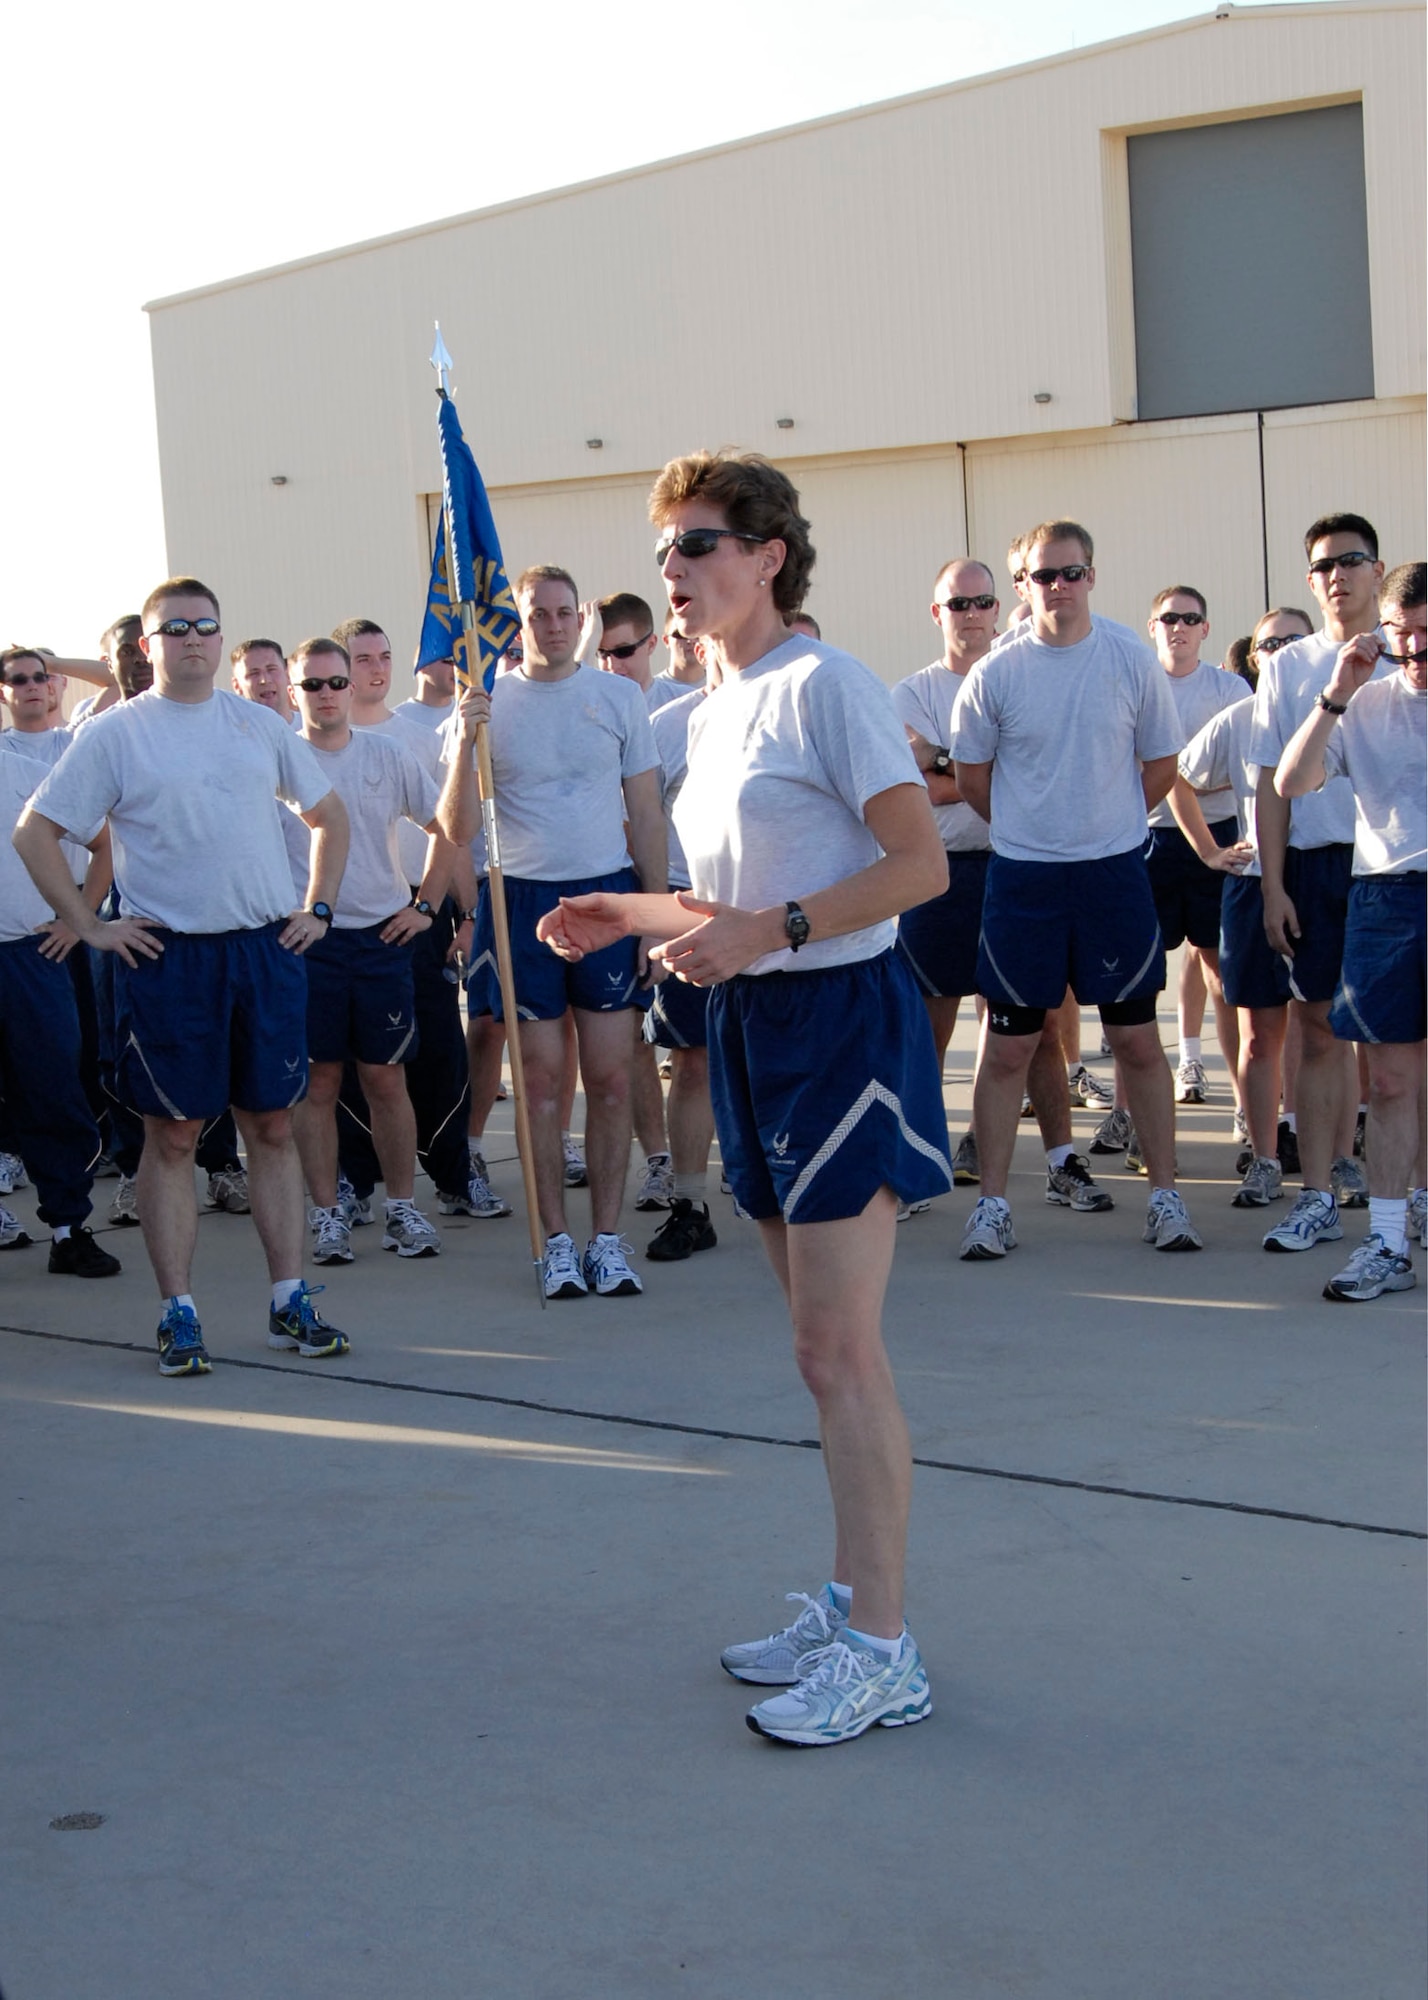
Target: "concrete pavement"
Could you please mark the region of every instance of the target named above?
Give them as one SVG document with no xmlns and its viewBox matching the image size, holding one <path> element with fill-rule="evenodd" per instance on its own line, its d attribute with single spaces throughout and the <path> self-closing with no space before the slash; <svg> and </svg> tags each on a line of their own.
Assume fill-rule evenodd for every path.
<svg viewBox="0 0 1428 2000">
<path fill-rule="evenodd" d="M 1087 1217 L 1044 1206 L 1034 1128 L 1024 1126 L 1013 1198 L 1021 1246 L 1003 1265 L 962 1266 L 954 1251 L 974 1190 L 901 1227 L 887 1326 L 919 1458 L 908 1603 L 937 1701 L 929 1723 L 816 1754 L 780 1750 L 744 1730 L 748 1694 L 718 1671 L 718 1647 L 785 1622 L 784 1589 L 814 1589 L 828 1571 L 827 1501 L 779 1302 L 748 1226 L 715 1197 L 720 1248 L 677 1267 L 645 1267 L 645 1298 L 537 1307 L 522 1221 L 445 1223 L 439 1263 L 398 1264 L 364 1231 L 321 1301 L 355 1343 L 337 1366 L 269 1353 L 261 1261 L 249 1223 L 205 1218 L 196 1288 L 216 1371 L 203 1381 L 161 1381 L 152 1365 L 153 1288 L 136 1233 L 108 1234 L 127 1269 L 105 1284 L 48 1278 L 42 1247 L 0 1258 L 6 1776 L 0 1803 L 0 1982 L 7 2000 L 231 2000 L 254 1995 L 575 2000 L 591 1996 L 1035 1996 L 1035 2000 L 1413 2000 L 1423 1989 L 1423 1291 L 1341 1308 L 1317 1296 L 1343 1246 L 1277 1259 L 1259 1250 L 1264 1215 L 1230 1210 L 1233 1148 L 1223 1079 L 1213 1105 L 1182 1119 L 1180 1153 L 1203 1256 L 1158 1256 L 1139 1242 L 1145 1184 L 1107 1163 L 1116 1212 Z M 947 1070 L 954 1132 L 967 1104 L 972 1033 L 960 1030 Z M 489 1147 L 499 1185 L 519 1192 L 501 1129 Z M 103 1814 L 93 1831 L 51 1831 L 56 1817 Z M 626 1218 L 639 1249 L 659 1219 Z"/>
</svg>

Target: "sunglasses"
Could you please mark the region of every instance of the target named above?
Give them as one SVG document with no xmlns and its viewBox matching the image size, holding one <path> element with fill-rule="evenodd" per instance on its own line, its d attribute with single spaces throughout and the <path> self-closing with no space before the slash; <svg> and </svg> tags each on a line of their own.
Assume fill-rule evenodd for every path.
<svg viewBox="0 0 1428 2000">
<path fill-rule="evenodd" d="M 1328 576 L 1337 568 L 1350 570 L 1375 562 L 1376 558 L 1363 551 L 1354 551 L 1342 555 L 1317 559 L 1309 564 L 1309 575 Z"/>
<path fill-rule="evenodd" d="M 329 687 L 336 692 L 346 690 L 350 685 L 350 677 L 345 675 L 336 675 L 328 678 L 308 677 L 298 680 L 293 684 L 297 689 L 312 694 Z"/>
<path fill-rule="evenodd" d="M 1157 621 L 1169 629 L 1182 624 L 1188 627 L 1194 627 L 1206 622 L 1205 614 L 1184 612 L 1169 611 L 1157 614 Z"/>
<path fill-rule="evenodd" d="M 1271 655 L 1283 647 L 1296 642 L 1308 634 L 1293 634 L 1291 635 L 1267 635 L 1255 641 L 1252 649 L 1255 653 Z"/>
<path fill-rule="evenodd" d="M 609 659 L 628 660 L 649 642 L 651 635 L 647 635 L 644 639 L 614 647 L 598 649 L 598 658 Z"/>
<path fill-rule="evenodd" d="M 737 539 L 752 543 L 762 543 L 768 539 L 737 531 L 699 527 L 659 541 L 655 548 L 655 560 L 662 567 L 673 550 L 686 559 L 700 559 L 713 553 L 720 538 Z"/>
<path fill-rule="evenodd" d="M 936 609 L 963 613 L 970 609 L 985 611 L 994 608 L 998 601 L 994 595 L 983 594 L 975 596 L 952 596 L 945 600 L 938 600 Z"/>
<path fill-rule="evenodd" d="M 1060 580 L 1072 585 L 1079 583 L 1091 574 L 1090 565 L 1074 564 L 1058 568 L 1037 569 L 1028 573 L 1028 580 L 1039 587 L 1048 587 Z"/>
<path fill-rule="evenodd" d="M 1422 663 L 1428 655 L 1421 651 L 1410 652 L 1399 654 L 1385 650 L 1382 657 L 1398 665 L 1407 665 L 1415 663 Z"/>
<path fill-rule="evenodd" d="M 32 684 L 37 685 L 44 685 L 50 677 L 47 671 L 40 670 L 30 674 L 12 674 L 6 677 L 5 684 L 11 687 L 21 687 Z"/>
<path fill-rule="evenodd" d="M 212 617 L 193 620 L 176 618 L 163 621 L 147 636 L 161 635 L 166 637 L 181 638 L 191 631 L 204 638 L 218 634 L 221 629 L 219 620 Z"/>
</svg>

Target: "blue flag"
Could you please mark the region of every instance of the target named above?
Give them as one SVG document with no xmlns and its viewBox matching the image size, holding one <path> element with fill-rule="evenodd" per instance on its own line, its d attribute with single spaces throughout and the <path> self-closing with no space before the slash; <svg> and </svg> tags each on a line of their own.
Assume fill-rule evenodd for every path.
<svg viewBox="0 0 1428 2000">
<path fill-rule="evenodd" d="M 444 477 L 443 513 L 437 534 L 428 598 L 418 649 L 418 667 L 442 658 L 454 658 L 462 685 L 481 685 L 490 692 L 498 661 L 519 629 L 519 617 L 509 586 L 496 529 L 482 478 L 463 436 L 454 403 L 443 394 L 439 403 L 439 425 Z M 469 635 L 463 630 L 459 605 L 470 601 L 476 615 Z M 451 524 L 455 561 L 448 561 L 447 520 Z"/>
</svg>

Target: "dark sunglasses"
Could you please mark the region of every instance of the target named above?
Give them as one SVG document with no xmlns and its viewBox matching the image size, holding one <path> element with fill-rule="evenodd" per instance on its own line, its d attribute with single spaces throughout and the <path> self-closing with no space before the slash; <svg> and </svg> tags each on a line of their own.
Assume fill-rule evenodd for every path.
<svg viewBox="0 0 1428 2000">
<path fill-rule="evenodd" d="M 50 677 L 47 671 L 39 670 L 31 674 L 11 674 L 6 677 L 5 684 L 11 687 L 21 687 L 32 684 L 39 685 L 45 684 Z"/>
<path fill-rule="evenodd" d="M 994 595 L 984 594 L 975 596 L 952 596 L 945 600 L 937 600 L 937 609 L 962 613 L 974 608 L 980 611 L 986 611 L 994 608 L 998 601 Z"/>
<path fill-rule="evenodd" d="M 753 543 L 762 543 L 767 539 L 738 531 L 707 528 L 697 528 L 659 541 L 655 548 L 655 560 L 661 568 L 673 550 L 685 559 L 698 559 L 712 555 L 719 539 L 737 539 Z"/>
<path fill-rule="evenodd" d="M 1400 654 L 1385 650 L 1381 657 L 1401 666 L 1417 663 L 1422 663 L 1427 656 L 1423 651 Z"/>
<path fill-rule="evenodd" d="M 180 638 L 192 631 L 202 638 L 216 635 L 221 629 L 219 619 L 209 617 L 195 620 L 176 618 L 163 621 L 147 636 L 162 635 L 166 637 Z"/>
<path fill-rule="evenodd" d="M 602 659 L 628 660 L 649 642 L 651 635 L 647 635 L 644 639 L 610 648 L 602 647 L 598 649 L 598 656 Z"/>
<path fill-rule="evenodd" d="M 1293 634 L 1291 635 L 1267 635 L 1255 641 L 1252 648 L 1255 653 L 1271 655 L 1283 647 L 1309 635 L 1303 634 Z"/>
<path fill-rule="evenodd" d="M 1029 572 L 1029 581 L 1040 587 L 1048 587 L 1060 580 L 1070 584 L 1079 583 L 1091 574 L 1089 565 L 1081 564 L 1075 564 L 1058 568 L 1044 568 Z"/>
<path fill-rule="evenodd" d="M 336 675 L 328 678 L 308 677 L 299 680 L 293 684 L 297 689 L 312 694 L 329 687 L 335 691 L 342 691 L 350 687 L 350 677 L 345 675 Z"/>
<path fill-rule="evenodd" d="M 1169 629 L 1182 624 L 1188 627 L 1194 627 L 1206 622 L 1204 613 L 1196 613 L 1168 611 L 1157 614 L 1157 621 Z"/>
<path fill-rule="evenodd" d="M 1309 564 L 1309 575 L 1327 576 L 1337 568 L 1351 570 L 1373 562 L 1377 559 L 1363 551 L 1352 551 L 1342 555 L 1317 559 Z"/>
</svg>

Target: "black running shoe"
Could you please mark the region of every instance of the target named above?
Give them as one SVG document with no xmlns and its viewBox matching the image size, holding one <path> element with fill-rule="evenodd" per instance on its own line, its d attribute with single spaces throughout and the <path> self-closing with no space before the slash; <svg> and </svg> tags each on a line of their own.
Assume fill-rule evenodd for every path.
<svg viewBox="0 0 1428 2000">
<path fill-rule="evenodd" d="M 118 1259 L 98 1246 L 89 1228 L 79 1224 L 71 1229 L 69 1236 L 63 1239 L 52 1240 L 49 1252 L 48 1273 L 88 1278 L 103 1278 L 118 1274 L 122 1267 Z"/>
<path fill-rule="evenodd" d="M 351 1348 L 348 1336 L 328 1323 L 316 1310 L 312 1298 L 325 1287 L 308 1287 L 304 1282 L 282 1310 L 270 1307 L 269 1328 L 269 1345 L 274 1348 L 291 1350 L 295 1348 L 304 1358 L 339 1358 L 348 1354 Z"/>
<path fill-rule="evenodd" d="M 1296 1132 L 1283 1118 L 1279 1123 L 1277 1134 L 1277 1157 L 1284 1175 L 1298 1177 L 1302 1172 L 1301 1161 Z"/>
<path fill-rule="evenodd" d="M 688 1199 L 676 1198 L 669 1215 L 649 1244 L 646 1254 L 649 1261 L 682 1261 L 696 1252 L 716 1247 L 717 1236 L 711 1222 L 707 1205 L 696 1206 Z"/>
<path fill-rule="evenodd" d="M 159 1372 L 167 1377 L 208 1373 L 211 1369 L 211 1363 L 203 1344 L 200 1324 L 192 1308 L 172 1301 L 168 1306 L 158 1328 Z"/>
</svg>

